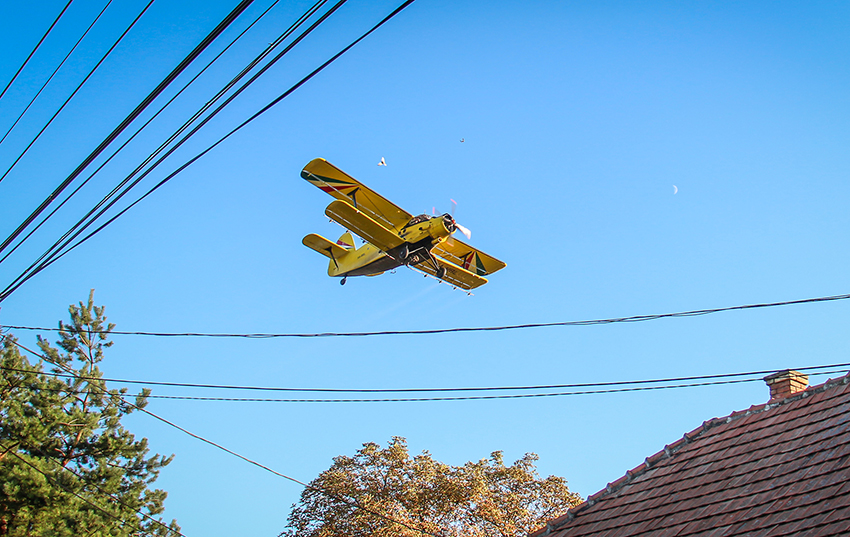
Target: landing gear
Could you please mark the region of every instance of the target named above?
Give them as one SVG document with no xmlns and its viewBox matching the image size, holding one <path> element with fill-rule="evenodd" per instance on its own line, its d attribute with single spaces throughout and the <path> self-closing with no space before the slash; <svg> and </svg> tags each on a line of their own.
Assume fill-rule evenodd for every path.
<svg viewBox="0 0 850 537">
<path fill-rule="evenodd" d="M 409 245 L 405 243 L 399 252 L 398 256 L 400 261 L 404 263 L 408 259 L 409 255 Z"/>
<path fill-rule="evenodd" d="M 347 280 L 347 276 L 345 277 L 343 277 L 340 282 L 340 285 L 345 285 L 345 284 Z"/>
<path fill-rule="evenodd" d="M 436 274 L 437 278 L 442 280 L 445 276 L 446 272 L 446 268 L 442 266 L 440 266 L 437 271 Z"/>
</svg>

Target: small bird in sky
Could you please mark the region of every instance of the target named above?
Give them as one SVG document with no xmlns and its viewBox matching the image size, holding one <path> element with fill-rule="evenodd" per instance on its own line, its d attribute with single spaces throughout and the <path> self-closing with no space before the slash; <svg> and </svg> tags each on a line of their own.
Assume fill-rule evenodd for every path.
<svg viewBox="0 0 850 537">
<path fill-rule="evenodd" d="M 466 140 L 463 138 L 461 138 L 460 141 L 462 143 Z"/>
<path fill-rule="evenodd" d="M 378 166 L 385 166 L 387 165 L 384 158 L 382 157 L 379 163 L 378 162 Z"/>
</svg>

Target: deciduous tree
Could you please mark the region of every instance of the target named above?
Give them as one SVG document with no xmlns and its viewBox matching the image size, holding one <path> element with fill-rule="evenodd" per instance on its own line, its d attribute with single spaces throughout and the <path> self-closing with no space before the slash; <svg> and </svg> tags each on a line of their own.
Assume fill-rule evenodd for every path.
<svg viewBox="0 0 850 537">
<path fill-rule="evenodd" d="M 147 439 L 136 439 L 121 423 L 123 417 L 146 404 L 147 390 L 138 395 L 132 404 L 125 401 L 126 390 L 108 390 L 98 365 L 103 359 L 113 325 L 107 324 L 103 308 L 94 306 L 92 294 L 87 302 L 70 307 L 70 325 L 60 322 L 58 349 L 39 337 L 38 347 L 46 360 L 31 362 L 22 352 L 14 337 L 5 335 L 0 352 L 0 536 L 85 536 L 176 535 L 180 529 L 173 520 L 169 526 L 152 517 L 163 511 L 164 491 L 150 488 L 160 471 L 172 458 L 149 454 Z"/>
<path fill-rule="evenodd" d="M 411 457 L 404 438 L 394 437 L 385 449 L 374 443 L 367 443 L 353 456 L 337 456 L 329 469 L 323 472 L 303 491 L 299 503 L 293 506 L 284 537 L 375 536 L 420 537 L 424 534 L 473 537 L 484 536 L 523 537 L 581 501 L 577 494 L 570 492 L 563 478 L 552 476 L 540 479 L 535 466 L 538 457 L 532 452 L 510 465 L 505 465 L 501 451 L 494 452 L 487 458 L 457 467 L 435 461 L 427 451 Z"/>
</svg>

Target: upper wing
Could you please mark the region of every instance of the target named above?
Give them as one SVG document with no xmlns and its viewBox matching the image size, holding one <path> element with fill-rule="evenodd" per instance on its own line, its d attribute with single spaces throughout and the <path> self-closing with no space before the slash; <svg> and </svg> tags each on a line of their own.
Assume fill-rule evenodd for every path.
<svg viewBox="0 0 850 537">
<path fill-rule="evenodd" d="M 362 212 L 355 208 L 345 201 L 337 200 L 330 203 L 325 212 L 327 216 L 355 233 L 370 243 L 385 251 L 405 243 L 393 230 L 388 229 Z"/>
<path fill-rule="evenodd" d="M 488 280 L 471 272 L 435 256 L 438 265 L 445 268 L 446 272 L 442 279 L 455 286 L 468 290 L 476 288 L 488 282 Z M 411 267 L 436 277 L 436 270 L 430 260 L 426 260 Z"/>
<path fill-rule="evenodd" d="M 308 163 L 301 172 L 301 176 L 309 182 L 338 199 L 349 203 L 385 227 L 399 230 L 410 221 L 413 216 L 322 158 L 317 158 Z"/>
<path fill-rule="evenodd" d="M 505 263 L 473 247 L 468 245 L 457 239 L 452 237 L 435 246 L 432 253 L 480 276 L 491 274 L 505 267 Z"/>
</svg>

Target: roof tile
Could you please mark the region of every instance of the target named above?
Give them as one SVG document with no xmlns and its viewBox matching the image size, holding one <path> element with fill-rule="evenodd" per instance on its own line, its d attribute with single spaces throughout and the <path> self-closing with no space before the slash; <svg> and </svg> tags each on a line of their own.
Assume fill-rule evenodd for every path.
<svg viewBox="0 0 850 537">
<path fill-rule="evenodd" d="M 850 535 L 850 388 L 850 375 L 777 400 L 707 421 L 653 455 L 564 516 L 550 522 L 553 537 L 673 536 L 682 537 L 811 535 L 832 536 Z"/>
</svg>

